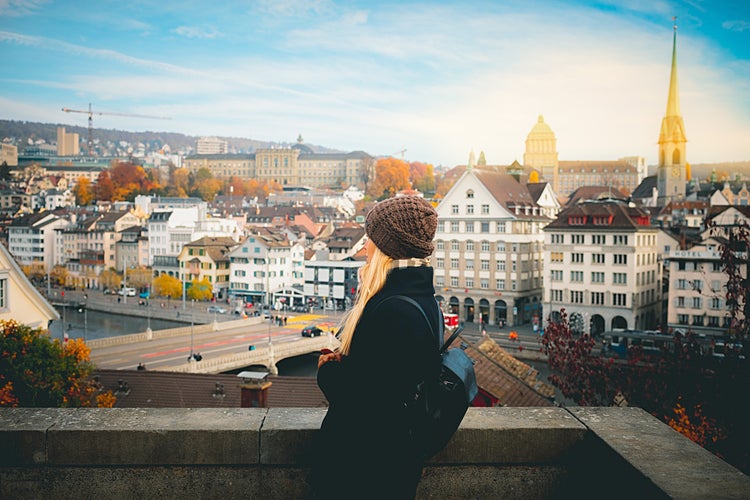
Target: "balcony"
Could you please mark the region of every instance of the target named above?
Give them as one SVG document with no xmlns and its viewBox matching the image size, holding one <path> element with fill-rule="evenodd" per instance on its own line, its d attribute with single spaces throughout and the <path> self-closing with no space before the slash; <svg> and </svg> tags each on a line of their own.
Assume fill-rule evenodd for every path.
<svg viewBox="0 0 750 500">
<path fill-rule="evenodd" d="M 304 477 L 313 458 L 312 439 L 324 415 L 325 409 L 279 408 L 193 409 L 29 409 L 0 408 L 0 498 L 280 498 L 304 498 L 307 492 Z M 417 498 L 750 498 L 750 478 L 637 408 L 570 408 L 471 408 L 454 439 L 425 467 Z"/>
</svg>

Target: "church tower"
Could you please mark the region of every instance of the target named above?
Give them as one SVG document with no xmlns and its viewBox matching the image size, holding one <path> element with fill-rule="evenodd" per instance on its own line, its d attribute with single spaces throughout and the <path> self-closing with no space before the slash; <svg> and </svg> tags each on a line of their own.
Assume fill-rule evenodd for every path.
<svg viewBox="0 0 750 500">
<path fill-rule="evenodd" d="M 680 112 L 678 86 L 678 81 L 676 51 L 676 39 L 677 27 L 675 23 L 673 38 L 673 49 L 669 90 L 666 114 L 662 121 L 659 139 L 658 188 L 658 202 L 662 207 L 673 200 L 684 199 L 686 190 L 686 139 L 683 119 Z"/>
<path fill-rule="evenodd" d="M 534 168 L 540 171 L 544 180 L 550 183 L 555 191 L 559 193 L 558 156 L 555 134 L 546 122 L 541 114 L 537 122 L 528 135 L 526 141 L 526 147 L 523 159 L 523 165 Z"/>
</svg>

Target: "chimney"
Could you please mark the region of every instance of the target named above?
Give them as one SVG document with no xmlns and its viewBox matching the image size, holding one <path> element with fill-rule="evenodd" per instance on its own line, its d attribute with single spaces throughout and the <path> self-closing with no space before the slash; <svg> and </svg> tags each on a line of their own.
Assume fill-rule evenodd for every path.
<svg viewBox="0 0 750 500">
<path fill-rule="evenodd" d="M 268 408 L 268 403 L 267 398 L 268 392 L 268 388 L 273 384 L 267 380 L 269 372 L 260 372 L 242 371 L 237 376 L 243 379 L 240 385 L 241 393 L 241 408 Z"/>
</svg>

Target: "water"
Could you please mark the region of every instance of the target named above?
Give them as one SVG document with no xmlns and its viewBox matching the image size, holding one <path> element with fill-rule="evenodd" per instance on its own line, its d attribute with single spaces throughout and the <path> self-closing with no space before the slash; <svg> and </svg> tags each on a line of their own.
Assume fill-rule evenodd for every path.
<svg viewBox="0 0 750 500">
<path fill-rule="evenodd" d="M 148 318 L 128 316 L 90 310 L 79 310 L 68 306 L 65 311 L 65 328 L 70 339 L 81 338 L 88 340 L 145 332 L 149 325 Z M 181 327 L 186 325 L 176 322 L 151 318 L 150 325 L 152 330 L 158 330 Z M 63 313 L 62 308 L 57 308 L 61 318 L 52 322 L 49 328 L 52 338 L 62 339 L 63 319 Z"/>
</svg>

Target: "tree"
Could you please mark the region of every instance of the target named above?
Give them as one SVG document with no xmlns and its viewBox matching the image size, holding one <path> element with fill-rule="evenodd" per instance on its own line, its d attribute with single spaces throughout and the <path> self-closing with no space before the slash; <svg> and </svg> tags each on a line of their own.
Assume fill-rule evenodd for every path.
<svg viewBox="0 0 750 500">
<path fill-rule="evenodd" d="M 51 282 L 56 284 L 59 286 L 64 286 L 67 282 L 69 275 L 68 271 L 66 267 L 61 265 L 57 265 L 53 267 L 50 276 Z"/>
<path fill-rule="evenodd" d="M 199 197 L 205 201 L 212 201 L 216 195 L 222 188 L 222 182 L 215 178 L 208 168 L 201 168 L 196 173 L 191 182 L 191 187 L 189 192 L 191 196 Z"/>
<path fill-rule="evenodd" d="M 156 296 L 168 297 L 174 299 L 179 299 L 182 295 L 182 282 L 177 278 L 166 274 L 162 274 L 153 280 L 154 292 Z"/>
<path fill-rule="evenodd" d="M 413 162 L 409 165 L 410 169 L 410 180 L 413 186 L 424 193 L 432 193 L 435 189 L 435 183 L 434 170 L 432 165 L 419 162 Z"/>
<path fill-rule="evenodd" d="M 97 200 L 102 201 L 115 201 L 115 187 L 110 176 L 109 171 L 105 170 L 98 175 L 95 191 Z"/>
<path fill-rule="evenodd" d="M 99 278 L 99 282 L 105 289 L 109 289 L 111 290 L 119 288 L 122 281 L 121 276 L 112 268 L 104 270 L 100 273 Z"/>
<path fill-rule="evenodd" d="M 73 189 L 73 193 L 75 197 L 76 203 L 79 206 L 88 206 L 94 201 L 94 191 L 90 179 L 82 176 L 77 179 L 77 182 Z"/>
<path fill-rule="evenodd" d="M 391 157 L 387 158 L 382 158 L 377 161 L 375 167 L 375 180 L 371 185 L 371 190 L 369 194 L 378 199 L 383 199 L 392 197 L 399 191 L 411 187 L 409 181 L 409 166 L 405 161 Z"/>
<path fill-rule="evenodd" d="M 63 345 L 56 339 L 52 341 L 44 331 L 11 321 L 0 321 L 0 352 L 4 353 L 0 359 L 0 406 L 43 407 L 75 407 L 88 406 L 113 407 L 116 398 L 90 378 L 94 368 L 89 359 L 90 350 L 82 339 L 70 340 Z"/>
<path fill-rule="evenodd" d="M 196 279 L 191 280 L 190 286 L 187 290 L 186 294 L 188 299 L 200 301 L 210 299 L 213 297 L 212 286 L 206 277 L 200 280 Z"/>
</svg>

